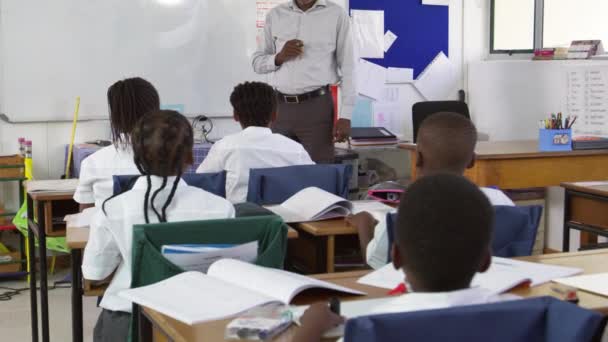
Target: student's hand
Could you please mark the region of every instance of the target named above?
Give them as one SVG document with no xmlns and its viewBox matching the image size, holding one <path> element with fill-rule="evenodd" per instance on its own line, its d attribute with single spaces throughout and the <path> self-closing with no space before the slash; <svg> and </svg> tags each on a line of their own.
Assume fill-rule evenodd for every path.
<svg viewBox="0 0 608 342">
<path fill-rule="evenodd" d="M 303 46 L 304 46 L 302 41 L 297 39 L 293 39 L 285 43 L 281 51 L 276 55 L 275 60 L 275 65 L 280 66 L 284 63 L 288 61 L 296 58 L 303 53 Z"/>
<path fill-rule="evenodd" d="M 327 303 L 317 303 L 310 306 L 303 315 L 300 320 L 301 326 L 296 334 L 294 341 L 319 341 L 325 333 L 331 329 L 336 327 L 343 323 L 344 323 L 344 318 L 331 312 Z"/>
<path fill-rule="evenodd" d="M 345 218 L 347 224 L 357 229 L 360 245 L 361 253 L 364 259 L 368 258 L 367 257 L 367 247 L 370 241 L 374 238 L 374 234 L 375 228 L 378 222 L 370 213 L 365 211 L 354 215 L 350 215 Z"/>
<path fill-rule="evenodd" d="M 351 134 L 351 121 L 348 119 L 347 119 L 342 118 L 338 119 L 334 127 L 334 131 L 333 133 L 335 142 L 343 142 L 347 140 L 350 136 Z"/>
</svg>

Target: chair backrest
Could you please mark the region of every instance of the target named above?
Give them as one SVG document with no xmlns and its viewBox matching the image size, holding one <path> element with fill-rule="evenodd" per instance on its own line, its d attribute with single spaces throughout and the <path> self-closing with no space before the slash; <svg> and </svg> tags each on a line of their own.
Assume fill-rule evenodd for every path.
<svg viewBox="0 0 608 342">
<path fill-rule="evenodd" d="M 536 205 L 532 206 L 495 206 L 494 233 L 492 242 L 493 256 L 506 257 L 531 256 L 533 250 L 539 225 L 543 210 L 541 206 Z M 388 261 L 390 263 L 390 247 L 393 243 L 395 239 L 395 228 L 397 213 L 389 213 L 387 216 L 387 234 L 389 242 Z"/>
<path fill-rule="evenodd" d="M 468 106 L 465 102 L 457 101 L 428 101 L 426 102 L 419 102 L 413 105 L 412 110 L 413 134 L 413 138 L 414 144 L 417 140 L 418 130 L 422 122 L 431 115 L 441 112 L 451 112 L 461 114 L 469 119 L 470 117 Z"/>
<path fill-rule="evenodd" d="M 216 195 L 225 198 L 226 196 L 225 190 L 226 178 L 226 171 L 215 173 L 199 173 L 201 174 L 191 173 L 183 174 L 182 178 L 188 185 L 199 188 Z M 116 195 L 131 189 L 140 175 L 113 175 L 113 194 Z"/>
<path fill-rule="evenodd" d="M 510 301 L 491 304 L 457 307 L 446 309 L 370 316 L 347 320 L 345 332 L 345 342 L 372 342 L 423 341 L 427 342 L 462 341 L 525 342 L 530 341 L 545 342 L 585 342 L 594 341 L 603 331 L 605 324 L 604 316 L 599 313 L 581 308 L 572 304 L 548 297 Z"/>
<path fill-rule="evenodd" d="M 536 205 L 531 206 L 495 206 L 495 215 L 494 234 L 492 243 L 493 255 L 501 257 L 512 257 L 531 256 L 535 242 L 539 225 L 543 211 L 542 206 Z"/>
<path fill-rule="evenodd" d="M 349 188 L 349 183 L 352 172 L 352 166 L 343 164 L 319 164 L 317 165 L 303 165 L 273 168 L 251 169 L 249 179 L 247 201 L 261 205 L 272 204 L 280 204 L 299 191 L 308 187 L 317 187 L 344 198 L 348 198 Z"/>
<path fill-rule="evenodd" d="M 132 256 L 132 275 L 131 288 L 149 285 L 163 280 L 183 272 L 184 270 L 164 258 L 161 252 L 162 245 L 171 244 L 242 244 L 258 240 L 258 255 L 255 264 L 262 266 L 280 269 L 283 267 L 287 243 L 287 227 L 280 217 L 272 215 L 228 219 L 135 225 L 133 229 Z M 131 333 L 137 336 L 137 320 L 133 320 Z M 133 317 L 137 317 L 138 306 L 134 305 Z"/>
</svg>

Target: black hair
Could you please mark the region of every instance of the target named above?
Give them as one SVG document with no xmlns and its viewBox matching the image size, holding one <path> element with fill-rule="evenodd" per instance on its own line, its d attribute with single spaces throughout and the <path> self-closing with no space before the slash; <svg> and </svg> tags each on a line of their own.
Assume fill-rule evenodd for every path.
<svg viewBox="0 0 608 342">
<path fill-rule="evenodd" d="M 193 162 L 192 152 L 193 148 L 193 130 L 189 120 L 176 111 L 166 110 L 158 110 L 147 114 L 142 117 L 133 130 L 132 141 L 135 165 L 142 175 L 146 177 L 147 185 L 144 202 L 144 212 L 145 222 L 149 223 L 148 207 L 149 203 L 159 222 L 166 222 L 166 211 L 174 196 L 185 167 Z M 159 212 L 154 203 L 157 195 L 166 187 L 169 176 L 176 176 L 169 196 Z M 162 177 L 163 181 L 161 187 L 151 194 L 151 175 Z M 105 213 L 105 203 L 114 197 L 114 196 L 106 200 L 102 208 Z"/>
<path fill-rule="evenodd" d="M 272 115 L 276 112 L 277 106 L 277 98 L 274 89 L 268 84 L 260 82 L 246 82 L 236 86 L 233 91 L 230 97 L 230 101 L 233 107 L 234 112 L 243 128 L 253 126 L 268 127 L 272 120 Z"/>
<path fill-rule="evenodd" d="M 417 141 L 418 147 L 424 158 L 423 163 L 426 163 L 426 167 L 439 172 L 451 172 L 461 174 L 467 167 L 474 158 L 474 152 L 477 141 L 477 131 L 475 126 L 471 120 L 460 114 L 448 112 L 441 112 L 432 115 L 423 121 L 420 127 Z"/>
<path fill-rule="evenodd" d="M 136 124 L 143 115 L 152 111 L 156 111 L 160 109 L 160 100 L 158 92 L 151 83 L 139 77 L 135 77 L 118 81 L 108 88 L 107 94 L 113 143 L 117 146 L 121 146 L 125 147 L 131 144 L 131 133 Z"/>
<path fill-rule="evenodd" d="M 473 277 L 483 264 L 485 255 L 489 253 L 492 236 L 494 211 L 487 198 L 479 188 L 464 177 L 452 174 L 436 174 L 421 178 L 411 185 L 401 198 L 396 228 L 396 243 L 401 255 L 401 261 L 408 277 L 413 276 L 421 287 L 430 292 L 438 292 L 451 291 L 468 288 Z"/>
</svg>

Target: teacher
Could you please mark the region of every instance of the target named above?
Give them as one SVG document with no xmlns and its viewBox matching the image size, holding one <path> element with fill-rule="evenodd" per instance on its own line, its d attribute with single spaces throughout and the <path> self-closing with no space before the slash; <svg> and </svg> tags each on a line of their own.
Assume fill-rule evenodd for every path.
<svg viewBox="0 0 608 342">
<path fill-rule="evenodd" d="M 349 17 L 343 8 L 329 0 L 291 0 L 272 9 L 267 15 L 264 32 L 264 38 L 259 49 L 254 55 L 252 61 L 254 71 L 259 74 L 271 74 L 270 82 L 277 90 L 278 102 L 277 119 L 273 125 L 273 131 L 299 140 L 316 163 L 334 163 L 334 141 L 345 141 L 350 135 L 350 117 L 354 108 L 355 96 L 353 81 L 353 46 L 351 37 Z M 341 82 L 342 106 L 340 116 L 334 126 L 334 105 L 329 86 Z"/>
</svg>

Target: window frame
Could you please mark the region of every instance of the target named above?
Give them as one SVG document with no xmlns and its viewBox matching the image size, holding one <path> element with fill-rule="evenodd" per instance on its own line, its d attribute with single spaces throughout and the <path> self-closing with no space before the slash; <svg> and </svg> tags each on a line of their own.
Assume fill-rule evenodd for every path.
<svg viewBox="0 0 608 342">
<path fill-rule="evenodd" d="M 542 48 L 543 44 L 543 27 L 544 5 L 544 0 L 535 0 L 534 13 L 534 17 L 533 48 L 531 49 L 498 50 L 494 48 L 495 18 L 495 0 L 491 0 L 490 9 L 490 52 L 489 50 L 490 55 L 507 55 L 511 56 L 516 55 L 527 55 L 532 54 L 534 50 Z"/>
</svg>

